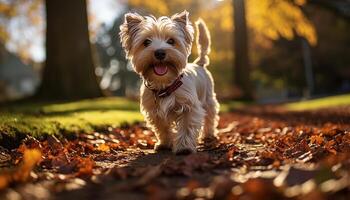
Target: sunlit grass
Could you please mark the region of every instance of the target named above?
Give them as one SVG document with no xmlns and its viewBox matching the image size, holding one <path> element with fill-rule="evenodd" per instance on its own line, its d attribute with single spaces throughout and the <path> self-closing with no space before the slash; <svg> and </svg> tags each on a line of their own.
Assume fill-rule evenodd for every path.
<svg viewBox="0 0 350 200">
<path fill-rule="evenodd" d="M 19 105 L 14 104 L 4 107 L 0 110 L 0 133 L 14 136 L 19 134 L 30 135 L 37 137 L 53 134 L 84 132 L 90 132 L 98 128 L 113 126 L 119 126 L 125 123 L 131 123 L 144 120 L 139 111 L 139 107 L 138 102 L 131 101 L 124 98 L 102 98 L 100 99 L 96 99 L 62 103 L 23 103 Z"/>
<path fill-rule="evenodd" d="M 22 104 L 17 103 L 9 105 L 1 110 L 24 113 L 42 113 L 46 114 L 59 113 L 75 112 L 87 110 L 108 110 L 112 109 L 117 110 L 139 110 L 139 103 L 136 101 L 129 100 L 125 98 L 113 97 L 108 98 L 104 98 L 90 99 L 78 101 L 69 102 L 51 103 L 43 102 L 37 103 L 39 102 L 33 103 L 20 103 Z"/>
<path fill-rule="evenodd" d="M 139 104 L 137 101 L 133 101 L 123 98 L 114 97 L 112 98 L 103 98 L 84 100 L 80 101 L 53 103 L 44 102 L 38 103 L 16 103 L 3 106 L 0 110 L 0 133 L 12 136 L 25 135 L 29 135 L 40 138 L 46 135 L 59 135 L 67 133 L 91 132 L 97 129 L 113 126 L 119 126 L 128 123 L 132 123 L 138 121 L 143 121 L 143 118 L 139 111 Z M 234 101 L 221 104 L 221 112 L 228 112 L 235 108 L 239 108 L 245 105 L 245 103 Z"/>
<path fill-rule="evenodd" d="M 316 99 L 304 101 L 299 102 L 289 103 L 284 106 L 287 110 L 295 111 L 308 110 L 318 109 L 330 107 L 339 106 L 350 105 L 350 94 L 344 94 L 346 95 L 341 95 Z"/>
<path fill-rule="evenodd" d="M 128 100 L 124 98 L 115 98 L 104 98 L 78 101 L 61 103 L 19 103 L 3 106 L 0 110 L 0 135 L 5 134 L 9 136 L 27 135 L 31 135 L 39 138 L 48 135 L 57 134 L 55 135 L 84 132 L 91 132 L 97 129 L 113 126 L 117 127 L 127 123 L 132 123 L 138 121 L 143 121 L 143 118 L 139 111 L 139 102 Z M 291 111 L 295 111 L 317 109 L 335 106 L 350 105 L 350 94 L 342 95 L 317 99 L 286 104 L 282 106 Z M 251 103 L 235 101 L 221 103 L 220 108 L 220 112 L 229 112 L 235 109 L 239 109 L 250 105 Z"/>
<path fill-rule="evenodd" d="M 242 108 L 249 105 L 250 103 L 251 105 L 251 102 L 237 101 L 228 101 L 226 102 L 220 103 L 220 112 L 224 113 L 227 112 L 233 111 L 233 110 Z"/>
</svg>

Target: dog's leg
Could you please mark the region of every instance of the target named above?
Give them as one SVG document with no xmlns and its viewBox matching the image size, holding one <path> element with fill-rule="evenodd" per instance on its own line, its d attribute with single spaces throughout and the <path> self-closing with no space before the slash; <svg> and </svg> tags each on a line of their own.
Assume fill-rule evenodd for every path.
<svg viewBox="0 0 350 200">
<path fill-rule="evenodd" d="M 157 143 L 156 143 L 154 148 L 156 151 L 163 150 L 171 150 L 172 148 L 172 136 L 173 134 L 169 123 L 165 122 L 163 121 L 165 120 L 160 120 L 159 118 L 155 118 L 151 121 L 153 121 L 153 130 L 157 138 Z"/>
<path fill-rule="evenodd" d="M 177 120 L 177 134 L 175 134 L 174 139 L 173 152 L 177 154 L 187 154 L 196 152 L 197 140 L 203 124 L 205 112 L 203 108 L 200 106 L 200 102 L 193 104 L 189 110 L 181 114 Z"/>
<path fill-rule="evenodd" d="M 154 95 L 152 91 L 148 90 L 143 86 L 141 88 L 140 105 L 141 111 L 144 117 L 148 127 L 153 131 L 157 138 L 157 143 L 156 143 L 154 148 L 156 151 L 161 150 L 172 150 L 173 138 L 172 124 L 171 122 L 161 118 L 157 113 L 157 109 L 154 100 Z"/>
<path fill-rule="evenodd" d="M 203 131 L 201 137 L 201 138 L 204 142 L 208 140 L 210 141 L 216 138 L 217 132 L 217 127 L 219 118 L 218 113 L 219 109 L 219 105 L 216 99 L 211 97 L 206 103 L 206 105 L 204 105 L 204 109 L 206 110 L 206 114 L 205 119 Z"/>
</svg>

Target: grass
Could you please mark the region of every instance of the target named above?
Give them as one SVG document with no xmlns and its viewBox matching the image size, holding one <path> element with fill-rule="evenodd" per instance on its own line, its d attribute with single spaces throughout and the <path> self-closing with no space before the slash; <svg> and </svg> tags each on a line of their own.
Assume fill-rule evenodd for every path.
<svg viewBox="0 0 350 200">
<path fill-rule="evenodd" d="M 131 123 L 144 120 L 139 111 L 139 107 L 138 102 L 131 101 L 124 98 L 112 97 L 114 98 L 104 98 L 78 101 L 62 103 L 33 103 L 11 104 L 0 109 L 0 133 L 12 137 L 20 135 L 30 135 L 39 138 L 48 135 L 54 134 L 59 135 L 63 133 L 82 132 L 91 132 L 96 129 L 111 126 L 119 126 L 125 123 Z"/>
<path fill-rule="evenodd" d="M 0 140 L 3 135 L 9 136 L 14 138 L 29 135 L 37 138 L 41 138 L 50 135 L 59 135 L 68 133 L 91 132 L 97 129 L 120 126 L 126 123 L 131 123 L 144 120 L 139 111 L 139 102 L 128 100 L 124 98 L 112 97 L 110 98 L 101 98 L 69 102 L 51 103 L 45 102 L 37 103 L 39 102 L 33 103 L 28 102 L 24 103 L 15 103 L 4 105 L 0 108 Z M 235 108 L 241 107 L 245 105 L 245 103 L 233 101 L 221 104 L 221 112 L 228 112 Z"/>
<path fill-rule="evenodd" d="M 343 94 L 345 95 L 340 95 L 320 98 L 316 99 L 300 101 L 291 103 L 287 103 L 278 105 L 275 106 L 281 107 L 286 110 L 289 111 L 295 111 L 312 110 L 326 108 L 334 107 L 339 106 L 350 105 L 350 94 Z M 220 105 L 220 112 L 228 112 L 233 111 L 236 109 L 241 109 L 248 108 L 246 107 L 257 105 L 250 101 L 225 101 L 227 102 L 222 102 Z"/>
<path fill-rule="evenodd" d="M 227 102 L 220 103 L 220 112 L 224 112 L 222 113 L 233 111 L 233 110 L 242 108 L 251 104 L 252 104 L 252 102 L 240 101 L 225 101 Z"/>
<path fill-rule="evenodd" d="M 0 108 L 0 141 L 4 135 L 14 137 L 29 135 L 39 138 L 54 134 L 59 135 L 67 133 L 87 132 L 91 132 L 97 129 L 120 126 L 126 123 L 131 123 L 144 120 L 139 111 L 139 103 L 137 102 L 128 100 L 124 98 L 113 97 L 111 98 L 103 98 L 61 103 L 21 103 L 9 104 Z M 317 109 L 328 107 L 344 105 L 350 105 L 350 94 L 342 95 L 317 99 L 292 103 L 284 104 L 283 107 L 290 111 L 295 111 Z M 252 104 L 251 102 L 233 101 L 221 103 L 220 112 L 228 112 L 236 109 L 243 108 Z"/>
<path fill-rule="evenodd" d="M 337 106 L 350 105 L 350 94 L 344 94 L 346 95 L 342 95 L 327 97 L 316 99 L 304 101 L 297 102 L 285 104 L 284 106 L 287 110 L 294 111 L 311 110 L 324 108 L 333 107 Z"/>
</svg>

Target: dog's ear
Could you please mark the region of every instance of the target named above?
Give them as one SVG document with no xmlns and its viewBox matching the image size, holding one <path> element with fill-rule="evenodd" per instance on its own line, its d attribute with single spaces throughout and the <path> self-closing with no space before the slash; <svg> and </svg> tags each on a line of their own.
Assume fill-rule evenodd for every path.
<svg viewBox="0 0 350 200">
<path fill-rule="evenodd" d="M 174 14 L 171 18 L 172 20 L 178 23 L 182 26 L 186 26 L 188 24 L 189 20 L 189 13 L 185 10 L 182 12 Z"/>
<path fill-rule="evenodd" d="M 179 25 L 184 34 L 186 43 L 188 44 L 188 51 L 190 52 L 193 40 L 194 30 L 192 25 L 189 19 L 189 14 L 186 10 L 184 11 L 176 14 L 171 17 L 172 20 Z"/>
<path fill-rule="evenodd" d="M 129 56 L 129 52 L 131 49 L 131 47 L 132 41 L 139 29 L 139 25 L 144 19 L 142 16 L 136 13 L 126 13 L 124 17 L 124 22 L 120 27 L 120 32 L 119 34 L 122 45 L 123 49 L 124 48 L 127 57 Z"/>
</svg>

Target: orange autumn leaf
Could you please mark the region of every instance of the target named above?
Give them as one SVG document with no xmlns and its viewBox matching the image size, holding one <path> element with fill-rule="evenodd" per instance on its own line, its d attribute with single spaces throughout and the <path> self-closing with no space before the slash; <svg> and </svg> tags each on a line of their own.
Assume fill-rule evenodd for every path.
<svg viewBox="0 0 350 200">
<path fill-rule="evenodd" d="M 312 144 L 316 144 L 321 145 L 322 144 L 324 140 L 322 136 L 316 135 L 314 135 L 310 137 L 310 141 Z"/>
<path fill-rule="evenodd" d="M 105 152 L 109 152 L 110 151 L 110 147 L 109 146 L 105 144 L 102 144 L 98 146 L 97 150 L 100 151 Z"/>
<path fill-rule="evenodd" d="M 5 188 L 10 184 L 16 182 L 24 182 L 28 180 L 30 176 L 30 173 L 38 162 L 41 160 L 42 153 L 39 150 L 35 149 L 26 149 L 24 152 L 22 163 L 18 167 L 13 170 L 9 171 L 3 171 L 0 175 L 0 189 L 4 189 Z"/>
<path fill-rule="evenodd" d="M 334 145 L 337 143 L 333 140 L 329 141 L 325 144 L 325 149 L 331 153 L 333 154 L 337 154 L 337 152 L 334 148 Z"/>
<path fill-rule="evenodd" d="M 92 159 L 88 158 L 82 158 L 78 159 L 79 161 L 79 162 L 78 166 L 79 170 L 77 174 L 77 176 L 85 176 L 83 175 L 91 176 L 93 173 L 93 168 L 95 164 L 95 163 Z"/>
</svg>

